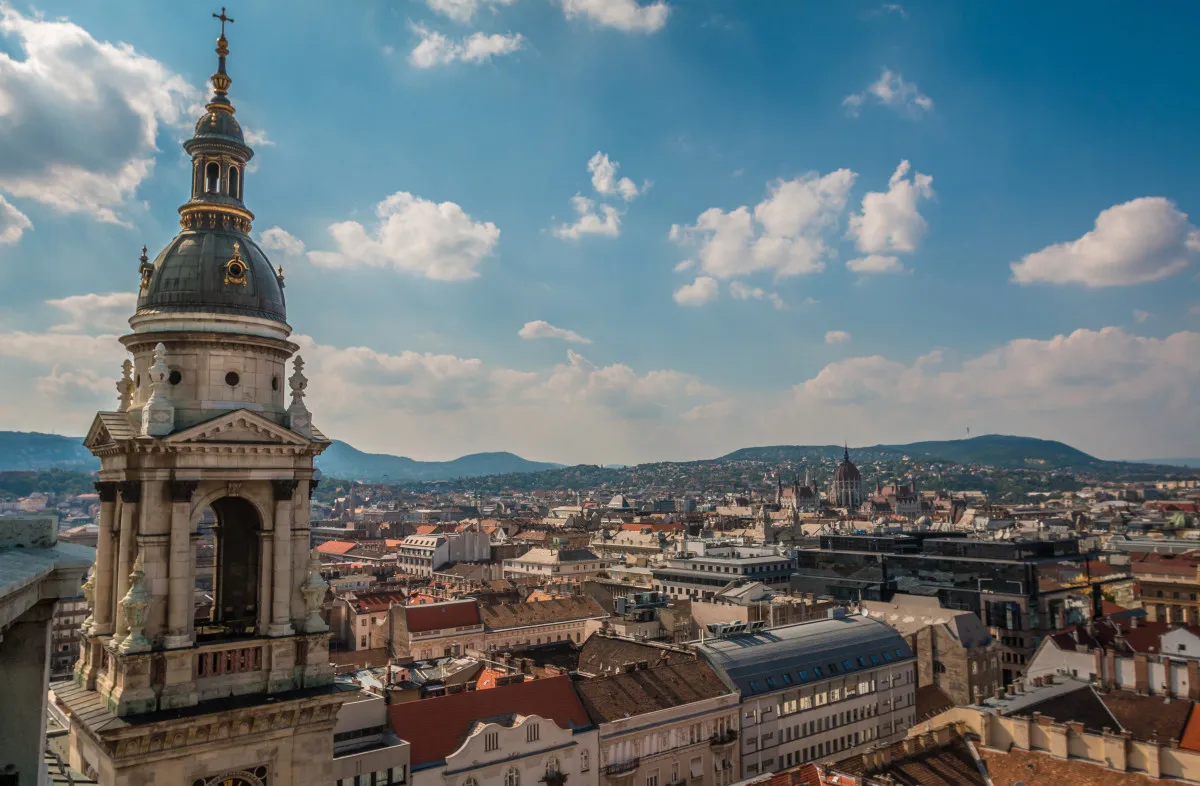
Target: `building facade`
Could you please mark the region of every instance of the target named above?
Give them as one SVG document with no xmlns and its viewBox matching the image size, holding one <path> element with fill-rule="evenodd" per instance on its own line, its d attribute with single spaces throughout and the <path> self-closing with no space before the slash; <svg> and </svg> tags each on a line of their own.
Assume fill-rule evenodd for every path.
<svg viewBox="0 0 1200 786">
<path fill-rule="evenodd" d="M 740 691 L 740 781 L 809 762 L 861 752 L 874 745 L 900 740 L 915 721 L 915 656 L 906 641 L 891 627 L 867 617 L 838 614 L 828 619 L 730 635 L 717 628 L 710 631 L 718 638 L 704 640 L 695 650 L 732 686 Z"/>
<path fill-rule="evenodd" d="M 504 561 L 503 574 L 505 578 L 532 577 L 542 579 L 548 582 L 560 582 L 580 583 L 605 571 L 610 561 L 585 548 L 567 548 L 563 549 L 533 548 L 518 557 Z"/>
<path fill-rule="evenodd" d="M 778 554 L 774 548 L 765 547 L 722 545 L 707 545 L 702 542 L 688 542 L 686 546 L 696 549 L 669 557 L 651 570 L 655 589 L 671 598 L 713 600 L 731 583 L 749 581 L 759 582 L 772 588 L 780 589 L 788 587 L 794 567 L 793 557 Z"/>
<path fill-rule="evenodd" d="M 642 786 L 646 784 L 710 786 L 727 786 L 738 778 L 738 697 L 703 660 L 680 658 L 678 663 L 643 668 L 635 666 L 619 673 L 578 682 L 577 690 L 590 716 L 599 729 L 600 782 L 606 786 Z"/>
</svg>

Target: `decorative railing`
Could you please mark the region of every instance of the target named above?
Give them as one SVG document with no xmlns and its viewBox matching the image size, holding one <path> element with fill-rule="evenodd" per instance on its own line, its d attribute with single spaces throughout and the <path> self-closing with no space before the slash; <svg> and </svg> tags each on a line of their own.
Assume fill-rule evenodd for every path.
<svg viewBox="0 0 1200 786">
<path fill-rule="evenodd" d="M 602 767 L 602 774 L 612 776 L 626 774 L 634 772 L 640 765 L 640 758 L 633 758 L 620 762 L 612 763 Z"/>
<path fill-rule="evenodd" d="M 252 646 L 223 650 L 198 652 L 195 657 L 196 676 L 200 678 L 259 671 L 263 668 L 262 646 Z"/>
<path fill-rule="evenodd" d="M 729 745 L 735 742 L 737 738 L 737 730 L 727 730 L 715 733 L 711 738 L 710 743 L 713 747 Z"/>
</svg>

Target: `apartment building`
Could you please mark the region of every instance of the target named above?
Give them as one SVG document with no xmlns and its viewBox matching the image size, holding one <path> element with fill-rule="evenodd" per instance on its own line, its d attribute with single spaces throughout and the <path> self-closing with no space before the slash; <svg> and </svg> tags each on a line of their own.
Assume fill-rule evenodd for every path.
<svg viewBox="0 0 1200 786">
<path fill-rule="evenodd" d="M 655 589 L 674 598 L 712 600 L 732 582 L 750 580 L 776 588 L 787 588 L 795 564 L 791 557 L 778 554 L 774 548 L 728 545 L 710 545 L 700 541 L 689 541 L 680 545 L 686 550 L 672 556 L 651 571 Z"/>
<path fill-rule="evenodd" d="M 739 697 L 704 660 L 684 656 L 651 668 L 646 662 L 630 665 L 618 673 L 578 682 L 576 688 L 589 716 L 599 729 L 600 783 L 604 786 L 683 786 L 726 786 L 738 779 L 737 740 Z"/>
<path fill-rule="evenodd" d="M 883 622 L 835 609 L 829 618 L 767 629 L 758 624 L 709 627 L 714 637 L 696 646 L 697 652 L 741 695 L 739 755 L 741 760 L 740 780 L 814 761 L 859 753 L 876 744 L 898 741 L 915 721 L 915 656 L 905 639 Z"/>
</svg>

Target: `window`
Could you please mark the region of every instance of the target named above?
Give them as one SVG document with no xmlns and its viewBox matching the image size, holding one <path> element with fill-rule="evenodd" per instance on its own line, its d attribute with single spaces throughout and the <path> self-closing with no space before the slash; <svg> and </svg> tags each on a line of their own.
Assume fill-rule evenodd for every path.
<svg viewBox="0 0 1200 786">
<path fill-rule="evenodd" d="M 220 165 L 215 162 L 211 162 L 206 165 L 205 186 L 205 190 L 209 193 L 217 193 L 219 187 Z"/>
<path fill-rule="evenodd" d="M 759 683 L 755 680 L 749 680 L 749 686 L 752 692 L 760 692 L 760 687 Z"/>
<path fill-rule="evenodd" d="M 534 742 L 540 740 L 540 724 L 534 723 L 527 726 L 527 742 Z"/>
<path fill-rule="evenodd" d="M 836 663 L 831 663 L 827 665 L 831 675 L 835 675 L 839 673 L 838 667 Z"/>
<path fill-rule="evenodd" d="M 766 678 L 766 683 L 767 687 L 772 689 L 776 688 L 776 683 L 774 678 L 770 676 Z"/>
<path fill-rule="evenodd" d="M 478 786 L 478 783 L 476 779 L 472 777 L 468 777 L 463 781 L 463 786 Z"/>
<path fill-rule="evenodd" d="M 892 657 L 890 653 L 886 651 L 883 652 L 883 657 L 885 661 L 890 662 L 892 661 Z"/>
<path fill-rule="evenodd" d="M 895 655 L 900 658 L 904 658 L 903 652 L 900 648 L 895 650 Z"/>
<path fill-rule="evenodd" d="M 498 732 L 490 732 L 485 735 L 485 752 L 491 752 L 499 749 Z"/>
<path fill-rule="evenodd" d="M 514 767 L 507 770 L 504 780 L 504 786 L 519 786 L 520 780 L 519 771 Z"/>
<path fill-rule="evenodd" d="M 785 685 L 792 685 L 792 679 L 789 672 L 785 672 L 781 675 L 783 681 Z M 1182 650 L 1182 644 L 1181 647 Z"/>
<path fill-rule="evenodd" d="M 580 762 L 580 772 L 588 772 L 590 769 L 590 759 L 588 750 L 585 749 L 581 751 Z"/>
<path fill-rule="evenodd" d="M 845 672 L 850 672 L 853 668 L 853 664 L 851 660 L 847 659 L 842 662 L 842 666 Z"/>
<path fill-rule="evenodd" d="M 830 690 L 830 701 L 833 702 L 839 701 L 841 698 L 841 692 L 839 688 L 834 688 Z"/>
<path fill-rule="evenodd" d="M 656 769 L 653 773 L 646 778 L 646 786 L 659 786 L 659 777 L 658 772 Z"/>
<path fill-rule="evenodd" d="M 798 674 L 801 681 L 807 681 L 809 677 L 806 670 L 798 670 Z"/>
<path fill-rule="evenodd" d="M 816 666 L 813 670 L 816 677 L 819 678 L 824 678 L 825 675 L 820 666 Z"/>
<path fill-rule="evenodd" d="M 559 773 L 560 769 L 557 758 L 552 757 L 546 762 L 545 769 L 545 773 L 547 777 L 555 776 Z"/>
<path fill-rule="evenodd" d="M 239 174 L 236 167 L 230 167 L 228 175 L 228 191 L 230 197 L 239 198 Z"/>
</svg>

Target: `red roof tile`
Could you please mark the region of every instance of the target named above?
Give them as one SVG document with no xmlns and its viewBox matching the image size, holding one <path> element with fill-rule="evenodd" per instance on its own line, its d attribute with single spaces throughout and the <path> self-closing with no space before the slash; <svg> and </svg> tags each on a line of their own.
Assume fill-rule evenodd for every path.
<svg viewBox="0 0 1200 786">
<path fill-rule="evenodd" d="M 1200 752 L 1200 712 L 1197 712 L 1195 703 L 1192 708 L 1180 741 L 1180 748 L 1196 752 Z"/>
<path fill-rule="evenodd" d="M 439 533 L 441 529 L 440 525 L 418 525 L 415 530 L 415 534 L 420 535 L 427 535 Z"/>
<path fill-rule="evenodd" d="M 423 632 L 451 628 L 481 625 L 478 602 L 472 600 L 441 603 L 432 603 L 405 607 L 406 626 L 410 632 Z"/>
<path fill-rule="evenodd" d="M 411 765 L 415 769 L 422 765 L 440 762 L 459 748 L 476 720 L 508 714 L 535 715 L 551 720 L 561 728 L 590 728 L 590 722 L 568 675 L 505 685 L 483 691 L 469 691 L 394 705 L 387 709 L 392 731 L 411 744 Z"/>
<path fill-rule="evenodd" d="M 356 594 L 351 603 L 357 613 L 371 613 L 385 611 L 394 603 L 398 605 L 405 605 L 405 594 L 400 591 L 384 591 L 386 592 L 363 593 Z"/>
<path fill-rule="evenodd" d="M 356 543 L 344 541 L 328 541 L 317 546 L 318 551 L 325 554 L 339 555 L 343 555 L 356 547 Z"/>
</svg>

